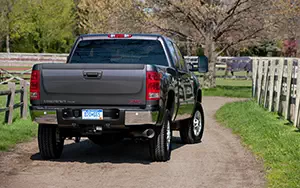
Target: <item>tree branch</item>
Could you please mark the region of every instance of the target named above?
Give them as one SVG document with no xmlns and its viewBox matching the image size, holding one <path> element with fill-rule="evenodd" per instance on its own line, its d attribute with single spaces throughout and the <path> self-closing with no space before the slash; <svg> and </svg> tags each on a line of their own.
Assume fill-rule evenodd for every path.
<svg viewBox="0 0 300 188">
<path fill-rule="evenodd" d="M 157 28 L 158 29 L 163 32 L 171 34 L 174 34 L 181 38 L 185 40 L 189 37 L 188 36 L 178 31 L 172 30 L 174 29 L 167 28 L 163 28 L 160 26 L 156 24 L 152 23 L 150 25 Z"/>
<path fill-rule="evenodd" d="M 217 53 L 217 57 L 218 56 L 222 53 L 229 48 L 242 42 L 248 40 L 252 38 L 258 33 L 264 30 L 266 28 L 262 27 L 264 28 L 260 28 L 256 30 L 252 33 L 234 42 L 232 42 L 225 46 L 222 50 Z"/>
<path fill-rule="evenodd" d="M 192 17 L 192 16 L 189 11 L 188 13 L 187 13 L 178 6 L 174 4 L 170 1 L 168 0 L 168 3 L 178 10 L 181 14 L 185 15 L 188 20 L 196 29 L 202 36 L 202 37 L 206 38 L 205 32 L 199 27 L 198 26 L 197 24 Z"/>
</svg>

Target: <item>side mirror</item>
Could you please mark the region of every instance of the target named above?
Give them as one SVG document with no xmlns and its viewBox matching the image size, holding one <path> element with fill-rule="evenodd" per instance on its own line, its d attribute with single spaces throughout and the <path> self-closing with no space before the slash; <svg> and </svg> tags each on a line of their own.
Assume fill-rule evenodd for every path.
<svg viewBox="0 0 300 188">
<path fill-rule="evenodd" d="M 208 72 L 208 58 L 205 56 L 198 56 L 198 58 L 193 61 L 189 60 L 190 61 L 186 61 L 187 69 L 188 67 L 189 71 L 193 72 L 197 72 L 204 73 Z"/>
<path fill-rule="evenodd" d="M 208 71 L 208 58 L 205 56 L 199 56 L 198 59 L 198 72 L 203 73 L 209 72 Z"/>
</svg>

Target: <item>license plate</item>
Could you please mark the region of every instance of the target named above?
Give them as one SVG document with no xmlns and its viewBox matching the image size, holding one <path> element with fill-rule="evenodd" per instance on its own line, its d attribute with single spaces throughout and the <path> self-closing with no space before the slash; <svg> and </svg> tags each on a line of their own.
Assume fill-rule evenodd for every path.
<svg viewBox="0 0 300 188">
<path fill-rule="evenodd" d="M 103 110 L 101 109 L 83 109 L 82 112 L 82 119 L 93 120 L 103 120 Z"/>
</svg>

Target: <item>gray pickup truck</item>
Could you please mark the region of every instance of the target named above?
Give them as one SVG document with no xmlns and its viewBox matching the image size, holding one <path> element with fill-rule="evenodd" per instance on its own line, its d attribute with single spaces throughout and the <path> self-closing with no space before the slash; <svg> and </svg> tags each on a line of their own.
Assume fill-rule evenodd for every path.
<svg viewBox="0 0 300 188">
<path fill-rule="evenodd" d="M 182 141 L 189 144 L 200 142 L 204 129 L 204 116 L 202 106 L 202 92 L 198 79 L 192 72 L 201 70 L 195 67 L 188 69 L 183 57 L 174 42 L 168 38 L 160 35 L 146 34 L 90 34 L 79 36 L 73 46 L 65 64 L 46 63 L 33 65 L 30 86 L 30 98 L 31 104 L 30 108 L 32 120 L 39 124 L 38 135 L 38 144 L 42 159 L 53 159 L 61 157 L 65 139 L 71 137 L 87 137 L 96 144 L 107 144 L 116 142 L 124 138 L 144 138 L 148 140 L 151 159 L 155 161 L 168 161 L 171 155 L 172 131 L 179 130 Z M 188 115 L 181 115 L 184 111 Z M 199 61 L 199 67 L 203 66 Z"/>
</svg>

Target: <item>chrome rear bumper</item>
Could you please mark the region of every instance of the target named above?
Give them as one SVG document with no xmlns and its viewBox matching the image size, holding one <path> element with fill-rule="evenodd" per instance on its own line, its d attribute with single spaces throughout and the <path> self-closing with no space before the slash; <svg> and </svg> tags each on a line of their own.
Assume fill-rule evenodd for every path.
<svg viewBox="0 0 300 188">
<path fill-rule="evenodd" d="M 135 111 L 129 110 L 120 110 L 120 115 L 118 120 L 111 120 L 107 119 L 101 120 L 94 120 L 92 121 L 96 123 L 94 124 L 112 123 L 112 125 L 116 124 L 126 127 L 124 126 L 139 125 L 156 125 L 156 124 L 158 120 L 159 111 L 152 111 L 138 110 L 140 111 L 134 110 Z M 46 109 L 42 109 L 30 108 L 31 117 L 33 122 L 34 121 L 40 124 L 51 124 L 56 125 L 61 121 L 57 120 L 62 117 L 56 113 L 58 113 L 58 110 L 53 109 L 53 110 Z M 80 122 L 83 124 L 85 123 L 82 121 L 89 122 L 89 120 L 82 120 L 81 118 L 73 121 L 76 123 L 76 121 Z"/>
</svg>

